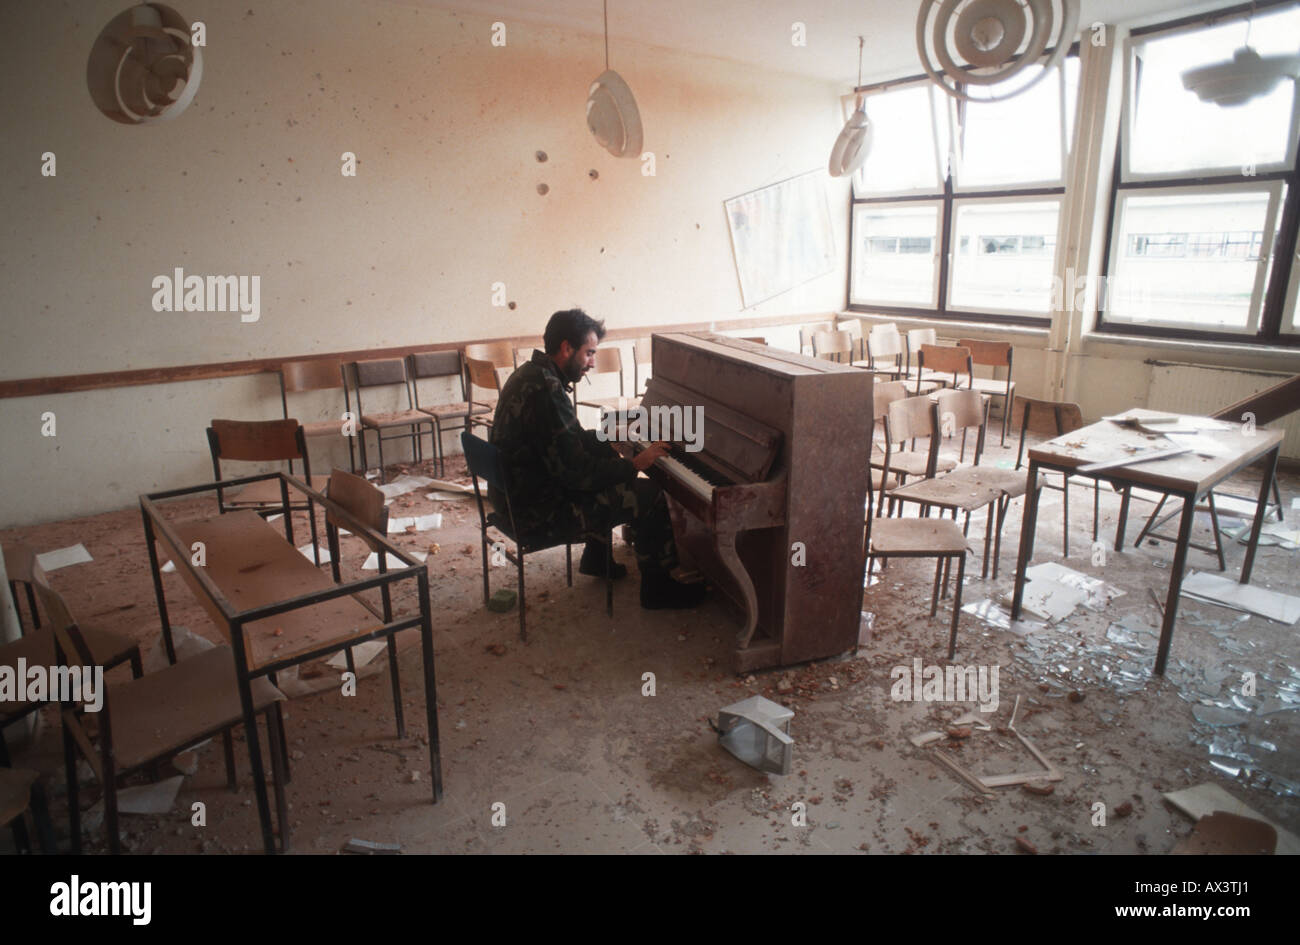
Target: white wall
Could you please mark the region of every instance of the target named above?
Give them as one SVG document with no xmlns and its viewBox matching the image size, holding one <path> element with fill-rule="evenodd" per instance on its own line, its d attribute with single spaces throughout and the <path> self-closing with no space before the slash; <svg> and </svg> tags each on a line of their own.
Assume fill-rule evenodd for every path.
<svg viewBox="0 0 1300 945">
<path fill-rule="evenodd" d="M 640 161 L 614 159 L 594 144 L 583 122 L 587 85 L 604 68 L 601 39 L 511 22 L 504 49 L 490 46 L 491 20 L 376 0 L 181 1 L 181 15 L 207 24 L 204 79 L 194 105 L 178 120 L 145 127 L 120 126 L 97 113 L 86 90 L 86 57 L 99 30 L 126 2 L 49 3 L 0 5 L 0 84 L 11 92 L 0 100 L 0 191 L 6 211 L 0 236 L 0 380 L 171 366 L 538 333 L 552 310 L 579 304 L 614 328 L 739 315 L 741 304 L 723 208 L 724 199 L 822 166 L 840 123 L 837 89 L 818 82 L 621 42 L 611 61 L 636 92 L 657 174 L 643 177 Z M 204 428 L 211 417 L 279 417 L 278 386 L 270 375 L 0 400 L 0 527 L 121 508 L 143 491 L 210 479 Z M 261 276 L 261 319 L 244 324 L 237 313 L 153 312 L 151 280 L 177 267 L 189 274 Z M 759 315 L 834 309 L 844 304 L 847 195 L 844 184 L 827 179 L 839 261 L 834 272 L 753 309 Z M 504 282 L 515 310 L 490 305 L 492 283 Z M 358 177 L 339 174 L 343 151 L 357 153 Z M 41 153 L 57 154 L 57 177 L 40 176 Z M 44 411 L 56 412 L 57 437 L 39 435 Z M 345 463 L 345 448 L 327 457 Z"/>
</svg>

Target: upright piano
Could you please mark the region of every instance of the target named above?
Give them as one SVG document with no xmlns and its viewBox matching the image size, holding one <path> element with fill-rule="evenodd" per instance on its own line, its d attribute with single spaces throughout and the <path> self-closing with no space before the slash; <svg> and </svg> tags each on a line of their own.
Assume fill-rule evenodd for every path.
<svg viewBox="0 0 1300 945">
<path fill-rule="evenodd" d="M 652 341 L 652 373 L 641 407 L 703 407 L 702 449 L 690 453 L 678 446 L 646 471 L 667 492 L 682 563 L 701 571 L 739 607 L 743 619 L 734 650 L 737 672 L 788 664 L 839 654 L 857 645 L 864 574 L 863 533 L 869 471 L 873 378 L 862 370 L 708 332 L 654 334 Z"/>
</svg>

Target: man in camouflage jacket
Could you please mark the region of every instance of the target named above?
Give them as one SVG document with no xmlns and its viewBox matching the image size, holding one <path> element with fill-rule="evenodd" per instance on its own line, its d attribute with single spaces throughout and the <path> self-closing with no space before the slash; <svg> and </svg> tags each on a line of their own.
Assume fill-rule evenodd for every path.
<svg viewBox="0 0 1300 945">
<path fill-rule="evenodd" d="M 609 444 L 579 424 L 572 399 L 572 388 L 594 364 L 596 346 L 605 333 L 604 325 L 577 309 L 554 313 L 543 335 L 546 352 L 538 351 L 507 380 L 497 404 L 489 440 L 500 450 L 510 485 L 510 508 L 499 490 L 489 490 L 489 497 L 500 516 L 512 515 L 518 534 L 558 541 L 587 539 L 579 572 L 601 577 L 606 576 L 606 541 L 614 525 L 630 524 L 642 577 L 641 604 L 648 608 L 693 606 L 703 598 L 703 585 L 683 585 L 671 579 L 667 573 L 678 562 L 666 500 L 658 486 L 637 474 L 666 452 L 665 444 L 653 444 L 630 461 L 619 456 Z M 627 569 L 615 562 L 614 577 L 622 577 Z"/>
</svg>

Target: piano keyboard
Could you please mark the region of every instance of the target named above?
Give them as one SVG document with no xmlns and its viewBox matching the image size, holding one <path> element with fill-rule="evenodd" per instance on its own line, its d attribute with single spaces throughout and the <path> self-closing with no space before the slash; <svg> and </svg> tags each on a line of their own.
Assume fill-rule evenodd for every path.
<svg viewBox="0 0 1300 945">
<path fill-rule="evenodd" d="M 654 463 L 668 474 L 706 501 L 711 501 L 715 486 L 698 473 L 680 461 L 669 456 L 662 456 Z"/>
</svg>

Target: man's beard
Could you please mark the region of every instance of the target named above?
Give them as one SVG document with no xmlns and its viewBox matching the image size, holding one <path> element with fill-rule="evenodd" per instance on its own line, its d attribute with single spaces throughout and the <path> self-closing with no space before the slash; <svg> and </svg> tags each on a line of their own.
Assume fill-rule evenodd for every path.
<svg viewBox="0 0 1300 945">
<path fill-rule="evenodd" d="M 576 385 L 582 378 L 584 373 L 582 359 L 580 355 L 575 352 L 563 367 L 562 372 L 571 383 Z"/>
</svg>

